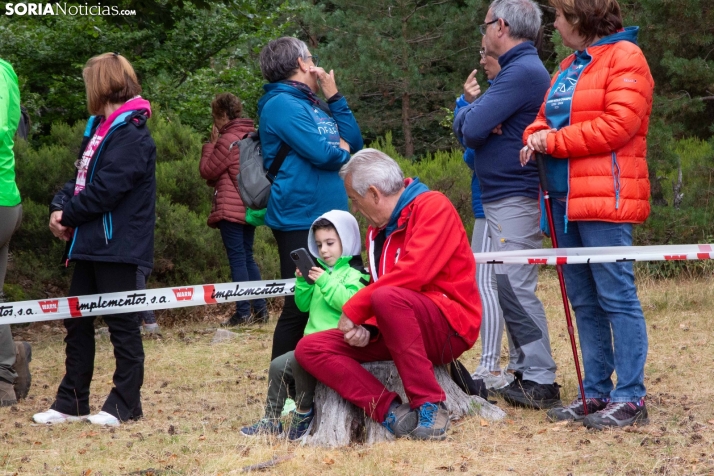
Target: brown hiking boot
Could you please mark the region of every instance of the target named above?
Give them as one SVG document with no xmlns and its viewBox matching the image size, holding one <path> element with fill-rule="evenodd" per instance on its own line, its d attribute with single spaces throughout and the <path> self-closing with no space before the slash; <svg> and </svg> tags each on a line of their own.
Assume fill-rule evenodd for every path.
<svg viewBox="0 0 714 476">
<path fill-rule="evenodd" d="M 12 384 L 4 380 L 0 379 L 0 407 L 9 406 L 16 404 L 17 400 L 14 389 Z"/>
<path fill-rule="evenodd" d="M 16 360 L 14 367 L 17 377 L 14 384 L 14 392 L 18 399 L 25 399 L 28 395 L 31 384 L 31 375 L 29 367 L 32 357 L 32 349 L 30 343 L 25 341 L 15 341 L 16 355 Z"/>
</svg>

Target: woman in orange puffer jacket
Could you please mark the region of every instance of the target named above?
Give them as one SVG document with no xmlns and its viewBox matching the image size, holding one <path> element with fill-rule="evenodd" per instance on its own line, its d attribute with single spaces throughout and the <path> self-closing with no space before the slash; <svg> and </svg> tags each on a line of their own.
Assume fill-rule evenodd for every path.
<svg viewBox="0 0 714 476">
<path fill-rule="evenodd" d="M 531 160 L 535 152 L 547 154 L 545 163 L 556 235 L 560 247 L 632 246 L 632 224 L 641 223 L 649 216 L 649 184 L 646 157 L 646 141 L 654 84 L 644 55 L 636 44 L 638 27 L 623 28 L 620 8 L 616 0 L 550 0 L 556 11 L 555 28 L 560 32 L 564 45 L 577 51 L 562 62 L 535 122 L 525 130 L 521 164 Z M 549 410 L 549 420 L 581 420 L 587 428 L 599 428 L 648 423 L 645 401 L 644 368 L 648 346 L 645 322 L 635 285 L 632 262 L 564 265 L 566 286 L 576 317 L 585 372 L 584 393 L 568 406 Z M 617 387 L 612 382 L 612 373 L 617 372 Z M 582 397 L 586 400 L 588 415 L 584 413 Z"/>
<path fill-rule="evenodd" d="M 208 226 L 219 229 L 227 252 L 233 282 L 261 280 L 260 272 L 253 256 L 253 247 L 255 227 L 246 222 L 246 209 L 236 187 L 236 178 L 240 167 L 239 148 L 230 144 L 242 139 L 249 133 L 255 131 L 253 119 L 241 118 L 242 104 L 239 98 L 230 93 L 221 93 L 216 96 L 211 105 L 214 125 L 209 143 L 204 144 L 199 168 L 202 178 L 206 179 L 209 186 L 215 187 L 211 213 L 208 219 Z M 251 301 L 236 301 L 236 312 L 222 324 L 226 326 L 234 326 L 255 321 L 267 323 L 268 315 L 265 299 L 256 299 Z M 254 311 L 251 315 L 251 305 Z"/>
</svg>

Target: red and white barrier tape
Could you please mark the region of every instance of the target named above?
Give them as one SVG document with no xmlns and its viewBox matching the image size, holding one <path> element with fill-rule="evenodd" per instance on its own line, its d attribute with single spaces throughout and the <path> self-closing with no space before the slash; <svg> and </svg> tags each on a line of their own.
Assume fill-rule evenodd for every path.
<svg viewBox="0 0 714 476">
<path fill-rule="evenodd" d="M 261 298 L 285 296 L 294 294 L 295 279 L 214 284 L 163 288 L 58 298 L 42 300 L 0 303 L 0 324 L 13 324 L 81 317 L 144 311 L 223 303 Z"/>
<path fill-rule="evenodd" d="M 478 264 L 520 264 L 543 265 L 574 264 L 582 264 L 630 261 L 634 262 L 647 261 L 701 260 L 714 258 L 714 244 L 694 245 L 637 246 L 625 247 L 603 247 L 540 249 L 482 253 L 473 253 Z"/>
<path fill-rule="evenodd" d="M 295 279 L 212 284 L 152 289 L 41 300 L 0 303 L 0 324 L 14 324 L 79 317 L 135 312 L 231 302 L 261 298 L 285 296 L 294 294 Z M 632 261 L 699 260 L 714 258 L 714 244 L 684 245 L 542 249 L 481 253 L 474 254 L 477 263 L 498 264 L 523 264 L 538 265 L 581 264 Z"/>
</svg>

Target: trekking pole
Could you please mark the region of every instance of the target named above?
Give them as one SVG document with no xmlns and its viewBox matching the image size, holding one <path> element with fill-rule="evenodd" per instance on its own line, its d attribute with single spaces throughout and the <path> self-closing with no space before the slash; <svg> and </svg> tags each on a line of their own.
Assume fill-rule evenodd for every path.
<svg viewBox="0 0 714 476">
<path fill-rule="evenodd" d="M 573 323 L 570 311 L 564 277 L 562 268 L 562 264 L 556 264 L 556 267 L 566 319 L 568 332 L 572 349 L 579 387 L 583 405 L 584 415 L 588 414 L 583 382 L 574 331 Z M 536 161 L 538 169 L 541 188 L 543 194 L 546 213 L 553 248 L 558 248 L 556 233 L 553 221 L 551 204 L 549 194 L 544 155 L 540 153 L 536 153 Z"/>
</svg>

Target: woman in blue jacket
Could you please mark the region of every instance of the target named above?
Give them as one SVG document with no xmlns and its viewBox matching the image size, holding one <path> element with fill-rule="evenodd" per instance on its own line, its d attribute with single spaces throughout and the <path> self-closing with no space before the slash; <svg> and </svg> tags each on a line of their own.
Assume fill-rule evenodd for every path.
<svg viewBox="0 0 714 476">
<path fill-rule="evenodd" d="M 155 144 L 145 123 L 151 114 L 149 102 L 139 96 L 141 89 L 131 64 L 118 53 L 106 53 L 89 59 L 83 71 L 90 115 L 76 166 L 78 174 L 56 194 L 50 206 L 50 229 L 55 236 L 68 242 L 67 262 L 76 262 L 69 292 L 70 296 L 131 291 L 136 290 L 137 266 L 151 268 L 153 264 L 156 183 L 155 178 Z M 93 317 L 66 318 L 66 371 L 50 410 L 36 414 L 32 418 L 39 423 L 57 423 L 87 419 L 93 424 L 116 426 L 121 422 L 143 417 L 140 395 L 144 371 L 144 351 L 135 313 L 102 316 L 108 327 L 116 361 L 112 390 L 99 412 L 90 416 L 89 393 L 93 372 L 95 349 Z"/>
<path fill-rule="evenodd" d="M 289 255 L 292 250 L 306 246 L 310 227 L 314 220 L 329 210 L 348 210 L 347 194 L 337 171 L 363 146 L 360 129 L 344 97 L 338 92 L 333 71 L 327 72 L 318 66 L 318 58 L 310 53 L 305 43 L 293 37 L 284 37 L 272 41 L 261 50 L 260 61 L 262 74 L 269 84 L 264 85 L 265 95 L 259 100 L 260 134 L 265 168 L 268 169 L 284 143 L 289 151 L 273 183 L 264 223 L 272 229 L 278 246 L 282 279 L 294 277 L 295 266 Z M 308 315 L 298 310 L 292 296 L 287 296 L 274 333 L 271 359 L 294 350 L 304 331 Z M 320 88 L 327 101 L 321 100 L 316 94 Z"/>
</svg>

